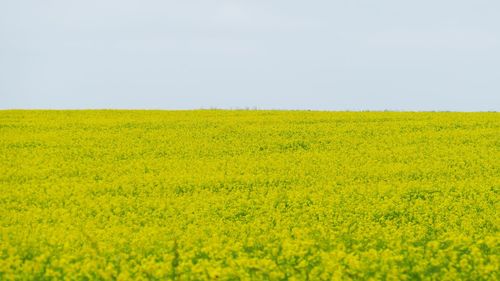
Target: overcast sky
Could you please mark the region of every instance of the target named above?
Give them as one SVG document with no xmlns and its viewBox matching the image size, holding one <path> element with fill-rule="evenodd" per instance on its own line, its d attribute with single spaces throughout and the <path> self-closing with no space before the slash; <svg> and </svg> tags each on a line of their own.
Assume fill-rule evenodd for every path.
<svg viewBox="0 0 500 281">
<path fill-rule="evenodd" d="M 221 108 L 247 108 L 354 110 L 442 110 L 467 111 L 500 110 L 500 1 L 469 0 L 367 1 L 207 0 L 154 1 L 150 0 L 0 0 L 0 108 L 160 108 L 164 109 Z"/>
</svg>

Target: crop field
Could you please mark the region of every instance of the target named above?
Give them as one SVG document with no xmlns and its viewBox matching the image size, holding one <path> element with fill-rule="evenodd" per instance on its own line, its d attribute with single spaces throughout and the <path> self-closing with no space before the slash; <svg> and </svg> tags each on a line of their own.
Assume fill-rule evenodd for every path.
<svg viewBox="0 0 500 281">
<path fill-rule="evenodd" d="M 0 110 L 0 280 L 496 280 L 500 279 L 500 113 L 343 112 L 215 110 L 180 111 L 26 111 Z"/>
</svg>

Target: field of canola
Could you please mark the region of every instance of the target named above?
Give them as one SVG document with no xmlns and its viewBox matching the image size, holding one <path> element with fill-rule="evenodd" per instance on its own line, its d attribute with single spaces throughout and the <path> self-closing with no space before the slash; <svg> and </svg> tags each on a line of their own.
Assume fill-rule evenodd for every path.
<svg viewBox="0 0 500 281">
<path fill-rule="evenodd" d="M 0 111 L 0 280 L 370 280 L 500 280 L 500 215 L 500 113 L 311 112 L 307 111 L 105 111 Z"/>
</svg>

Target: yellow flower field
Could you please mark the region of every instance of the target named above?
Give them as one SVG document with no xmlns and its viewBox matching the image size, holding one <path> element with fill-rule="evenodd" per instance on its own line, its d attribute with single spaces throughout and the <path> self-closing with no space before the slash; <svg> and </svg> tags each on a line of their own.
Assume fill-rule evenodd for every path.
<svg viewBox="0 0 500 281">
<path fill-rule="evenodd" d="M 500 280 L 500 113 L 323 112 L 305 111 L 122 111 L 97 111 L 0 111 L 0 280 L 390 280 Z"/>
</svg>

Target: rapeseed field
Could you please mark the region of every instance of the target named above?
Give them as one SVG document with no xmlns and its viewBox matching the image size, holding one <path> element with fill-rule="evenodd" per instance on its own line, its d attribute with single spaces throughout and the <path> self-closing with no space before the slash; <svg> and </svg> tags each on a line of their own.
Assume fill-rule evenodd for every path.
<svg viewBox="0 0 500 281">
<path fill-rule="evenodd" d="M 0 111 L 0 280 L 500 280 L 499 210 L 500 176 L 500 113 L 327 112 L 299 111 L 121 111 Z"/>
</svg>

